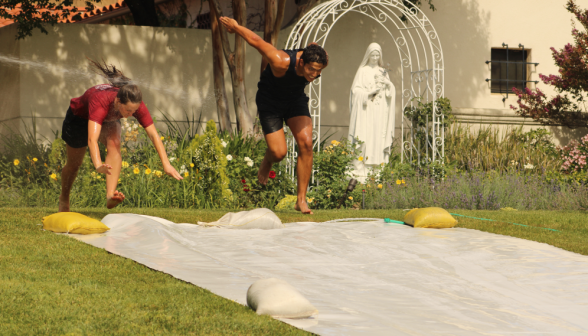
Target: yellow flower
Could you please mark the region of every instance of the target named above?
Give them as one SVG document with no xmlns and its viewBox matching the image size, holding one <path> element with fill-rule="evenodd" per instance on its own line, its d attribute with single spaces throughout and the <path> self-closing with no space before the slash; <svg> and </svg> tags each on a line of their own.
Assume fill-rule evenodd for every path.
<svg viewBox="0 0 588 336">
<path fill-rule="evenodd" d="M 127 168 L 129 167 L 129 163 L 125 161 L 122 161 L 122 168 Z"/>
<path fill-rule="evenodd" d="M 310 203 L 312 203 L 314 200 L 314 198 L 307 198 L 307 202 Z"/>
<path fill-rule="evenodd" d="M 50 178 L 56 181 L 57 179 L 57 175 L 54 173 L 53 172 L 50 176 Z"/>
<path fill-rule="evenodd" d="M 405 185 L 405 180 L 404 179 L 401 181 L 403 185 L 404 183 Z"/>
<path fill-rule="evenodd" d="M 384 162 L 382 162 L 381 165 L 382 168 L 384 166 Z"/>
<path fill-rule="evenodd" d="M 190 167 L 193 168 L 194 166 L 194 164 L 192 163 L 190 163 Z"/>
<path fill-rule="evenodd" d="M 166 137 L 162 136 L 159 138 L 163 141 L 165 138 Z"/>
<path fill-rule="evenodd" d="M 397 185 L 399 185 L 403 182 L 401 180 L 397 179 L 396 182 Z"/>
<path fill-rule="evenodd" d="M 380 189 L 384 188 L 383 187 L 383 185 L 382 184 L 378 184 L 377 188 L 378 187 Z"/>
<path fill-rule="evenodd" d="M 160 177 L 162 176 L 162 172 L 158 170 L 155 170 L 154 173 L 154 175 L 158 176 L 156 177 Z"/>
<path fill-rule="evenodd" d="M 189 177 L 189 172 L 185 172 L 184 175 L 184 177 Z"/>
<path fill-rule="evenodd" d="M 348 154 L 344 151 L 341 153 L 344 155 Z"/>
<path fill-rule="evenodd" d="M 133 173 L 135 174 L 139 174 L 140 172 L 139 168 L 134 168 Z"/>
<path fill-rule="evenodd" d="M 118 180 L 118 183 L 122 182 L 121 181 L 120 177 Z"/>
<path fill-rule="evenodd" d="M 361 161 L 359 162 L 363 161 L 364 157 L 363 159 L 363 156 L 360 156 L 358 159 L 358 161 Z"/>
<path fill-rule="evenodd" d="M 33 162 L 37 162 L 39 160 L 37 158 L 33 158 Z"/>
<path fill-rule="evenodd" d="M 48 167 L 47 163 L 44 163 L 44 166 L 47 167 Z"/>
<path fill-rule="evenodd" d="M 14 165 L 17 166 L 19 165 L 20 161 L 17 159 L 16 158 L 13 162 Z"/>
<path fill-rule="evenodd" d="M 349 200 L 353 200 L 353 197 L 351 196 L 348 197 Z"/>
<path fill-rule="evenodd" d="M 332 145 L 337 146 L 341 143 L 340 142 L 336 140 L 332 140 L 331 143 Z"/>
<path fill-rule="evenodd" d="M 147 175 L 151 174 L 151 170 L 148 168 L 144 171 L 145 175 Z"/>
</svg>

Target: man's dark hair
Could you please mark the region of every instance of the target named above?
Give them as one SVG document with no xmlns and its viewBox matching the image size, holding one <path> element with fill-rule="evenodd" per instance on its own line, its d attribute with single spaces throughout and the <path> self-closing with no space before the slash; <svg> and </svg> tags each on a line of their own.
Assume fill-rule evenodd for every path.
<svg viewBox="0 0 588 336">
<path fill-rule="evenodd" d="M 320 63 L 324 65 L 328 64 L 328 59 L 326 51 L 320 46 L 315 44 L 311 44 L 304 49 L 301 58 L 305 64 L 312 62 Z"/>
</svg>

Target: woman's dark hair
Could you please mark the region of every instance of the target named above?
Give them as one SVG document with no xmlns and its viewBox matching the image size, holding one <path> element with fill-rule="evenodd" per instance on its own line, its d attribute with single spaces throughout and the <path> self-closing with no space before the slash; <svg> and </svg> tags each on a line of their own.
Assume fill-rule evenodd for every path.
<svg viewBox="0 0 588 336">
<path fill-rule="evenodd" d="M 304 49 L 301 58 L 305 64 L 312 62 L 320 63 L 326 65 L 328 62 L 328 57 L 326 51 L 320 46 L 316 44 L 311 44 Z"/>
<path fill-rule="evenodd" d="M 101 65 L 101 63 L 89 59 L 93 67 L 97 70 L 98 74 L 106 78 L 112 86 L 119 88 L 117 96 L 123 105 L 129 102 L 136 103 L 140 103 L 142 100 L 142 94 L 138 86 L 132 83 L 131 79 L 125 76 L 124 75 L 121 70 L 117 69 L 115 66 L 106 64 L 104 60 Z"/>
<path fill-rule="evenodd" d="M 128 84 L 123 86 L 118 90 L 117 96 L 122 104 L 127 104 L 129 101 L 133 103 L 141 103 L 142 101 L 142 94 L 140 90 L 137 85 L 133 84 Z"/>
</svg>

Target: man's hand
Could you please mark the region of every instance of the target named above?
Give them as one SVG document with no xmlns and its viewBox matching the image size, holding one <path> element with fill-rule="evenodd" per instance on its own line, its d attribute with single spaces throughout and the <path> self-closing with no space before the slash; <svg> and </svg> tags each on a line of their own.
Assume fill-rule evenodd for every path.
<svg viewBox="0 0 588 336">
<path fill-rule="evenodd" d="M 100 166 L 96 167 L 96 172 L 99 173 L 104 174 L 111 175 L 110 170 L 113 168 L 109 165 L 107 164 L 103 164 Z"/>
<path fill-rule="evenodd" d="M 224 27 L 226 28 L 229 33 L 235 33 L 236 28 L 240 27 L 236 20 L 223 16 L 219 18 L 219 20 Z"/>
</svg>

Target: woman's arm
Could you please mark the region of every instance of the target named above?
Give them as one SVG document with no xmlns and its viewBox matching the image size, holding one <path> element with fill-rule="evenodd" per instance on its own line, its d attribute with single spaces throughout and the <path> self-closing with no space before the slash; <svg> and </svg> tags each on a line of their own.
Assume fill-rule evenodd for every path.
<svg viewBox="0 0 588 336">
<path fill-rule="evenodd" d="M 223 26 L 225 26 L 229 33 L 236 33 L 245 39 L 247 43 L 259 51 L 260 54 L 267 60 L 275 75 L 282 75 L 288 69 L 290 58 L 288 54 L 281 50 L 276 49 L 273 45 L 267 42 L 250 30 L 245 27 L 239 25 L 236 20 L 224 16 L 219 18 L 219 20 Z"/>
<path fill-rule="evenodd" d="M 147 134 L 154 146 L 158 154 L 163 165 L 164 172 L 170 176 L 178 180 L 183 179 L 177 171 L 170 163 L 164 146 L 154 124 L 153 124 L 145 128 Z"/>
<path fill-rule="evenodd" d="M 101 131 L 102 126 L 95 121 L 89 120 L 88 123 L 88 145 L 92 162 L 96 170 L 96 172 L 110 175 L 111 174 L 109 170 L 113 168 L 111 166 L 102 162 L 99 150 L 98 141 Z"/>
</svg>

